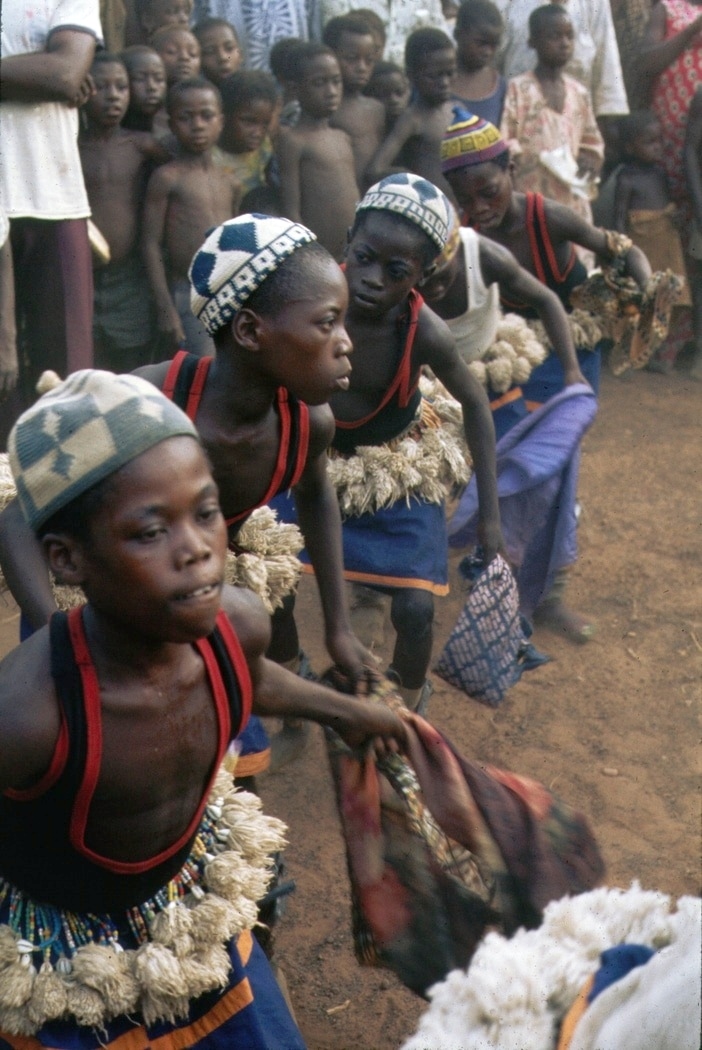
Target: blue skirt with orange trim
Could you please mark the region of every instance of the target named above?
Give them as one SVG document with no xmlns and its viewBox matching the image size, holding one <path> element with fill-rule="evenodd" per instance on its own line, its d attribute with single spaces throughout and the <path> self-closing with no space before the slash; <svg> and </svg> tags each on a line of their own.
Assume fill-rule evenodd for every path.
<svg viewBox="0 0 702 1050">
<path fill-rule="evenodd" d="M 293 1019 L 263 951 L 250 933 L 246 932 L 228 946 L 232 967 L 228 985 L 223 991 L 206 994 L 193 1001 L 187 1018 L 177 1024 L 161 1023 L 146 1027 L 137 1018 L 119 1018 L 107 1024 L 105 1031 L 86 1028 L 66 1022 L 47 1023 L 33 1038 L 0 1033 L 0 1050 L 138 1050 L 269 1050 L 304 1050 L 305 1043 Z"/>
</svg>

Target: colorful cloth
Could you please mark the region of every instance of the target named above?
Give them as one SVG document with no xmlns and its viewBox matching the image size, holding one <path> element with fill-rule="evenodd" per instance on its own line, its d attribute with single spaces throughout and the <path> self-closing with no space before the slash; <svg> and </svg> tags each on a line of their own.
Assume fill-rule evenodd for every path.
<svg viewBox="0 0 702 1050">
<path fill-rule="evenodd" d="M 563 112 L 558 112 L 549 106 L 534 72 L 528 72 L 511 80 L 508 85 L 501 126 L 501 132 L 516 160 L 514 183 L 516 189 L 523 192 L 534 191 L 570 207 L 589 222 L 592 216 L 589 201 L 577 194 L 566 184 L 549 171 L 540 160 L 540 152 L 553 150 L 567 144 L 575 161 L 582 149 L 601 162 L 604 156 L 604 144 L 596 122 L 588 91 L 572 77 L 564 75 L 565 97 Z"/>
<path fill-rule="evenodd" d="M 498 127 L 501 121 L 507 86 L 507 80 L 499 73 L 495 89 L 491 95 L 478 99 L 465 99 L 456 95 L 452 96 L 452 101 L 456 101 L 463 108 L 474 115 L 480 117 Z"/>
<path fill-rule="evenodd" d="M 443 173 L 461 168 L 488 162 L 505 153 L 509 147 L 496 126 L 479 116 L 466 113 L 461 115 L 446 129 L 441 146 L 441 165 Z"/>
<path fill-rule="evenodd" d="M 659 76 L 654 83 L 651 106 L 659 120 L 663 142 L 662 162 L 667 174 L 673 200 L 677 202 L 685 202 L 687 192 L 683 154 L 688 113 L 693 96 L 698 85 L 702 80 L 702 50 L 699 34 Z M 700 6 L 687 0 L 661 0 L 666 14 L 665 40 L 671 39 L 698 18 L 700 13 Z"/>
<path fill-rule="evenodd" d="M 421 994 L 453 968 L 466 965 L 485 932 L 492 927 L 511 934 L 521 925 L 535 927 L 548 900 L 592 888 L 605 870 L 597 846 L 584 817 L 554 797 L 544 786 L 527 778 L 470 762 L 459 754 L 447 738 L 419 716 L 407 713 L 408 756 L 390 755 L 382 760 L 354 755 L 330 732 L 327 736 L 352 888 L 354 940 L 359 962 L 391 968 L 407 986 Z M 399 701 L 381 688 L 376 699 L 396 707 Z"/>
<path fill-rule="evenodd" d="M 268 170 L 274 155 L 274 151 L 270 137 L 266 136 L 261 144 L 257 149 L 236 154 L 227 152 L 223 155 L 227 168 L 231 169 L 242 186 L 242 199 L 249 191 L 268 185 Z"/>
<path fill-rule="evenodd" d="M 546 404 L 513 427 L 497 444 L 497 482 L 502 532 L 510 562 L 516 566 L 521 610 L 528 618 L 551 588 L 557 571 L 573 563 L 577 555 L 577 525 L 575 511 L 580 441 L 593 421 L 597 410 L 595 394 L 583 385 L 569 387 L 552 397 Z M 471 546 L 477 540 L 477 490 L 473 479 L 462 497 L 449 525 L 449 544 L 455 547 Z"/>
</svg>

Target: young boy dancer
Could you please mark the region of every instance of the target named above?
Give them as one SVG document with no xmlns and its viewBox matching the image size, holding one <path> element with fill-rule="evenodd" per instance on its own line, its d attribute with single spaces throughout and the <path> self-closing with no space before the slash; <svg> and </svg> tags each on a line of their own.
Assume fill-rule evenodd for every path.
<svg viewBox="0 0 702 1050">
<path fill-rule="evenodd" d="M 332 726 L 354 747 L 378 733 L 381 747 L 404 741 L 402 722 L 384 706 L 342 696 L 291 675 L 265 659 L 269 620 L 253 595 L 222 586 L 227 534 L 214 480 L 193 424 L 176 406 L 141 378 L 81 370 L 45 396 L 20 418 L 10 438 L 10 459 L 23 515 L 41 542 L 56 578 L 83 589 L 88 603 L 53 620 L 7 657 L 0 668 L 0 722 L 4 744 L 0 757 L 0 921 L 2 952 L 1 1038 L 34 1036 L 33 1046 L 93 1048 L 159 1042 L 180 1046 L 294 1048 L 304 1045 L 250 932 L 268 877 L 266 856 L 283 843 L 282 824 L 263 818 L 250 795 L 233 793 L 230 775 L 219 771 L 230 741 L 254 709 L 267 714 L 293 713 Z"/>
<path fill-rule="evenodd" d="M 415 464 L 415 475 L 389 494 L 364 485 L 363 506 L 347 504 L 342 495 L 345 577 L 391 595 L 391 619 L 397 634 L 391 670 L 409 707 L 425 706 L 430 690 L 426 677 L 432 646 L 434 595 L 447 594 L 447 549 L 443 492 L 431 484 L 442 471 L 450 486 L 451 469 L 437 453 L 430 475 L 418 465 L 438 421 L 429 419 L 418 388 L 422 367 L 428 366 L 462 406 L 464 428 L 480 494 L 480 541 L 489 562 L 501 546 L 495 479 L 494 429 L 486 395 L 459 356 L 447 327 L 424 303 L 416 287 L 446 243 L 450 219 L 450 203 L 436 186 L 407 172 L 384 179 L 368 191 L 358 206 L 345 264 L 350 301 L 345 323 L 355 348 L 354 369 L 348 389 L 333 394 L 330 401 L 336 423 L 331 468 L 339 490 L 362 464 L 367 451 L 378 464 L 383 457 L 390 473 L 408 459 Z M 401 448 L 407 438 L 413 448 Z"/>
</svg>

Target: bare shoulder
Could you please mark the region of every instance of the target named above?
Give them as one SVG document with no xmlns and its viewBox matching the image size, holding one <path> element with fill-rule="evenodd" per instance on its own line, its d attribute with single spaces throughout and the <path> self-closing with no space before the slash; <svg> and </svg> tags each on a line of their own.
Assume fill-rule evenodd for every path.
<svg viewBox="0 0 702 1050">
<path fill-rule="evenodd" d="M 248 664 L 264 655 L 270 640 L 270 618 L 261 601 L 255 594 L 247 589 L 225 585 L 222 594 L 222 607 L 236 633 Z"/>
<path fill-rule="evenodd" d="M 413 354 L 415 364 L 427 364 L 431 366 L 437 354 L 442 356 L 455 354 L 455 341 L 445 321 L 441 318 L 426 303 L 422 306 L 419 314 Z"/>
<path fill-rule="evenodd" d="M 309 444 L 308 461 L 322 454 L 329 446 L 333 438 L 335 430 L 334 416 L 328 404 L 309 407 Z"/>
<path fill-rule="evenodd" d="M 4 742 L 0 752 L 0 790 L 9 787 L 24 787 L 36 781 L 49 765 L 55 746 L 60 726 L 60 718 L 50 664 L 49 627 L 44 627 L 8 654 L 0 664 L 0 738 Z"/>
<path fill-rule="evenodd" d="M 170 360 L 156 364 L 148 365 L 139 368 L 134 371 L 134 374 L 146 380 L 151 383 L 161 391 L 165 383 L 166 377 L 171 364 Z"/>
</svg>

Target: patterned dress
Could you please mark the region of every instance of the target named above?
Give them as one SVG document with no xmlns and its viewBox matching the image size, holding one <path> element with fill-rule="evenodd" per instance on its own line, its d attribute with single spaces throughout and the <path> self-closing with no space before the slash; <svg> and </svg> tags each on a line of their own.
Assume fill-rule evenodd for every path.
<svg viewBox="0 0 702 1050">
<path fill-rule="evenodd" d="M 685 201 L 687 194 L 683 162 L 683 151 L 688 112 L 697 86 L 702 80 L 702 32 L 681 53 L 658 77 L 653 90 L 652 107 L 661 125 L 664 145 L 663 162 L 668 177 L 673 199 L 678 202 Z M 686 0 L 662 0 L 666 13 L 665 40 L 669 40 L 683 30 L 702 14 L 702 7 Z"/>
</svg>

